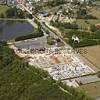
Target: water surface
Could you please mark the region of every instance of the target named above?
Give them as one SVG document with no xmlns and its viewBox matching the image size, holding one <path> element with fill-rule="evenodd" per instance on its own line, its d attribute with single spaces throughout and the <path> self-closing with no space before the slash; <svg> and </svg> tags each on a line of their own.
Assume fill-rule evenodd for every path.
<svg viewBox="0 0 100 100">
<path fill-rule="evenodd" d="M 31 24 L 30 24 L 26 21 L 1 21 L 0 19 L 0 40 L 12 40 L 16 38 L 17 37 L 30 34 L 32 33 L 34 28 L 33 28 Z"/>
</svg>

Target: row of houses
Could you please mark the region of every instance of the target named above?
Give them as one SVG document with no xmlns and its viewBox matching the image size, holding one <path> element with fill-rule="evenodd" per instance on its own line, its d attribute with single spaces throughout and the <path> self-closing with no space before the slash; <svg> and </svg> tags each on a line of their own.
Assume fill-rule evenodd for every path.
<svg viewBox="0 0 100 100">
<path fill-rule="evenodd" d="M 25 4 L 27 2 L 41 2 L 39 1 L 43 2 L 54 1 L 52 0 L 0 0 L 0 4 L 15 3 L 16 3 L 16 2 L 21 4 Z M 78 2 L 83 3 L 85 1 L 85 2 L 89 2 L 89 0 L 64 0 L 64 1 L 73 2 Z"/>
<path fill-rule="evenodd" d="M 88 2 L 91 0 L 64 0 L 62 1 L 73 2 L 81 2 L 79 3 Z M 40 2 L 43 2 L 54 1 L 56 0 L 32 0 L 36 2 L 42 1 Z"/>
<path fill-rule="evenodd" d="M 0 0 L 0 4 L 6 4 L 11 5 L 9 4 L 14 4 L 18 3 L 23 4 L 27 1 L 25 0 Z"/>
</svg>

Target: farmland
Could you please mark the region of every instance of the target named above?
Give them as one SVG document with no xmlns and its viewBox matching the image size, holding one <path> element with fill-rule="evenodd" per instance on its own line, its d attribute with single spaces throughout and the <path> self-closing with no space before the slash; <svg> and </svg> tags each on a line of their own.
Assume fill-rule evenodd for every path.
<svg viewBox="0 0 100 100">
<path fill-rule="evenodd" d="M 99 54 L 100 50 L 100 45 L 96 46 L 84 47 L 85 48 L 82 48 L 87 50 L 87 53 L 82 54 L 82 55 L 96 66 L 98 66 L 96 67 L 100 69 L 100 60 L 99 62 L 100 56 L 100 52 Z"/>
<path fill-rule="evenodd" d="M 85 49 L 87 53 L 83 53 L 82 55 L 89 61 L 98 68 L 99 71 L 100 69 L 100 60 L 99 62 L 100 56 L 100 52 L 99 54 L 100 50 L 100 45 L 96 46 L 93 46 L 81 48 L 81 49 Z M 86 92 L 86 94 L 94 98 L 96 98 L 100 96 L 100 87 L 99 89 L 100 85 L 100 81 L 98 82 L 96 82 L 88 84 L 83 85 L 79 87 L 79 91 L 81 88 L 81 90 Z"/>
<path fill-rule="evenodd" d="M 94 98 L 96 98 L 100 96 L 100 82 L 95 82 L 97 83 L 93 83 L 80 86 L 79 89 L 80 90 L 84 91 L 86 94 Z"/>
</svg>

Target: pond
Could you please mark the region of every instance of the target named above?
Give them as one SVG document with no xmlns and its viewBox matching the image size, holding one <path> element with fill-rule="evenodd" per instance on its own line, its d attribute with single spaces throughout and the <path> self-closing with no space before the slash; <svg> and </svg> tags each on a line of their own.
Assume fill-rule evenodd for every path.
<svg viewBox="0 0 100 100">
<path fill-rule="evenodd" d="M 8 21 L 0 20 L 0 40 L 3 41 L 4 39 L 4 41 L 16 39 L 14 38 L 18 37 L 23 36 L 33 33 L 34 28 L 33 27 L 31 24 L 26 21 L 13 21 L 9 20 L 11 21 L 6 20 Z"/>
</svg>

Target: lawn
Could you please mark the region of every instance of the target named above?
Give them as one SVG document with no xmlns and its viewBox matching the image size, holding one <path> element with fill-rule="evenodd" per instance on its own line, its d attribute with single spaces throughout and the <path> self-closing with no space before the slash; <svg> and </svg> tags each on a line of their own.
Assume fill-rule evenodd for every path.
<svg viewBox="0 0 100 100">
<path fill-rule="evenodd" d="M 0 5 L 0 14 L 5 14 L 5 12 L 10 8 L 8 6 Z"/>
</svg>

